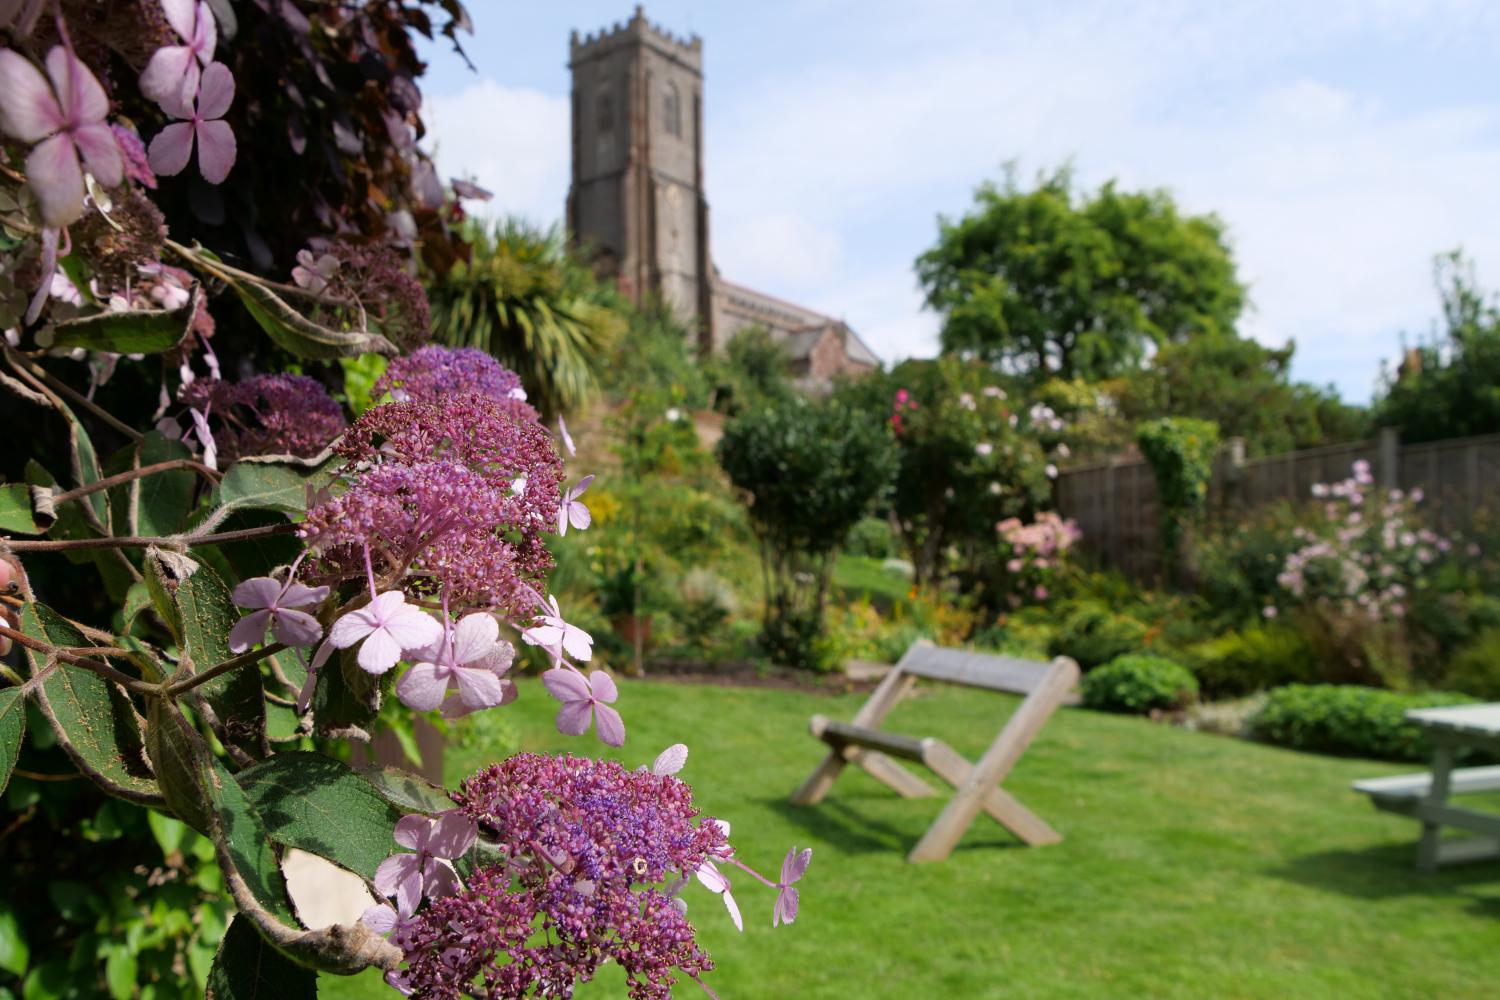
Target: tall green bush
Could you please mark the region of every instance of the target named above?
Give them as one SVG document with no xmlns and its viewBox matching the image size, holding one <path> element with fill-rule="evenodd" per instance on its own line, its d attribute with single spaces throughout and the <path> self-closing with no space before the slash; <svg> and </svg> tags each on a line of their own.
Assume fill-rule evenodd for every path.
<svg viewBox="0 0 1500 1000">
<path fill-rule="evenodd" d="M 1477 699 L 1457 693 L 1434 691 L 1410 694 L 1352 685 L 1308 685 L 1294 684 L 1273 691 L 1263 707 L 1248 721 L 1251 732 L 1259 739 L 1301 750 L 1399 760 L 1424 761 L 1432 754 L 1418 727 L 1404 717 L 1407 710 L 1472 703 Z"/>
<path fill-rule="evenodd" d="M 893 478 L 896 460 L 889 431 L 884 425 L 863 419 L 859 412 L 835 400 L 815 403 L 799 397 L 771 403 L 729 421 L 717 449 L 718 459 L 734 485 L 745 492 L 749 514 L 759 542 L 766 597 L 762 638 L 767 655 L 795 666 L 820 667 L 815 647 L 823 632 L 822 616 L 834 558 L 850 531 Z"/>
</svg>

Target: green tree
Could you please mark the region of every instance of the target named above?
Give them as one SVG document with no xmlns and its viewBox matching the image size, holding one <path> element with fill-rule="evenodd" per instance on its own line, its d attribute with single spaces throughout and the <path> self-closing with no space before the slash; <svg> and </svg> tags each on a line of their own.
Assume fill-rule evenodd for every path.
<svg viewBox="0 0 1500 1000">
<path fill-rule="evenodd" d="M 803 397 L 789 397 L 745 412 L 727 424 L 716 455 L 732 483 L 746 494 L 750 519 L 759 541 L 765 590 L 762 643 L 766 653 L 779 662 L 816 668 L 834 666 L 821 660 L 817 649 L 823 633 L 823 609 L 835 557 L 849 532 L 889 483 L 895 468 L 895 455 L 888 427 L 837 399 L 815 403 Z"/>
<path fill-rule="evenodd" d="M 1167 191 L 1122 192 L 1111 181 L 1092 194 L 1076 193 L 1070 169 L 1063 168 L 1039 178 L 1033 190 L 1022 190 L 1011 169 L 1001 184 L 988 182 L 977 188 L 973 210 L 959 220 L 939 219 L 939 240 L 915 262 L 929 305 L 943 316 L 942 344 L 944 351 L 968 354 L 1027 376 L 1098 379 L 1123 372 L 1145 356 L 1148 346 L 1231 333 L 1245 300 L 1221 223 L 1215 216 L 1183 216 Z"/>
<path fill-rule="evenodd" d="M 1420 442 L 1500 431 L 1500 297 L 1489 296 L 1479 288 L 1470 262 L 1457 250 L 1435 258 L 1435 280 L 1441 298 L 1444 330 L 1429 342 L 1408 352 L 1395 377 L 1388 375 L 1384 390 L 1374 404 L 1375 419 L 1379 425 L 1395 427 L 1406 442 Z"/>
<path fill-rule="evenodd" d="M 792 362 L 784 344 L 776 340 L 764 326 L 756 325 L 738 331 L 725 344 L 723 353 L 708 360 L 708 367 L 716 386 L 716 408 L 731 414 L 775 400 L 784 400 L 792 394 Z"/>
<path fill-rule="evenodd" d="M 1289 370 L 1295 344 L 1275 349 L 1238 336 L 1196 338 L 1165 346 L 1153 356 L 1148 366 L 1121 379 L 1114 393 L 1121 416 L 1131 424 L 1162 416 L 1198 418 L 1216 423 L 1224 437 L 1244 437 L 1250 454 L 1260 456 L 1362 438 L 1368 433 L 1368 415 L 1364 409 L 1343 403 L 1332 389 L 1290 381 Z"/>
<path fill-rule="evenodd" d="M 544 231 L 512 218 L 490 226 L 471 222 L 463 234 L 471 246 L 468 259 L 459 261 L 429 290 L 435 339 L 448 345 L 474 347 L 487 351 L 521 376 L 532 403 L 545 414 L 574 409 L 597 392 L 600 370 L 625 322 L 618 294 L 596 282 L 589 269 L 569 252 L 558 230 Z"/>
</svg>

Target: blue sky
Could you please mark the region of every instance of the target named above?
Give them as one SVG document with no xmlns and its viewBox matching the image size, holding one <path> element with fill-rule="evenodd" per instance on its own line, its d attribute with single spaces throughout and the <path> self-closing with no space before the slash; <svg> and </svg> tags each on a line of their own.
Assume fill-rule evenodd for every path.
<svg viewBox="0 0 1500 1000">
<path fill-rule="evenodd" d="M 886 360 L 935 352 L 938 319 L 922 309 L 910 263 L 935 237 L 937 216 L 963 213 L 976 184 L 1016 160 L 1025 178 L 1070 159 L 1084 185 L 1115 178 L 1128 187 L 1168 187 L 1187 210 L 1223 217 L 1253 304 L 1242 330 L 1268 344 L 1297 343 L 1296 375 L 1365 401 L 1376 384 L 1381 359 L 1397 356 L 1402 336 L 1429 332 L 1438 307 L 1431 279 L 1432 254 L 1461 245 L 1477 260 L 1481 282 L 1500 284 L 1500 7 L 1489 0 L 1284 0 L 1134 3 L 835 0 L 717 4 L 664 0 L 647 6 L 647 17 L 673 32 L 704 37 L 706 164 L 714 256 L 724 276 L 848 319 Z M 439 45 L 430 46 L 425 111 L 442 170 L 476 177 L 496 192 L 495 209 L 549 223 L 561 219 L 568 178 L 568 36 L 629 18 L 630 3 L 543 4 L 471 0 L 476 35 L 465 42 L 477 74 Z"/>
</svg>

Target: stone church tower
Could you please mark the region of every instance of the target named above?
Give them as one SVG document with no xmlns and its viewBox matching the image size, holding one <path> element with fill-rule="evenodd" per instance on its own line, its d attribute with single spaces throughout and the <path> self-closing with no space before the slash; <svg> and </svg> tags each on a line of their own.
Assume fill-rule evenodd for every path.
<svg viewBox="0 0 1500 1000">
<path fill-rule="evenodd" d="M 600 272 L 616 279 L 621 290 L 637 304 L 656 294 L 704 337 L 709 337 L 706 320 L 712 316 L 707 204 L 703 186 L 702 98 L 702 43 L 700 38 L 680 39 L 649 23 L 638 5 L 630 22 L 581 38 L 575 30 L 569 43 L 572 78 L 572 180 L 567 207 L 567 225 L 573 239 L 593 249 Z"/>
<path fill-rule="evenodd" d="M 639 5 L 630 21 L 585 37 L 571 33 L 569 66 L 572 74 L 572 159 L 566 223 L 572 240 L 591 249 L 599 276 L 611 279 L 637 305 L 655 297 L 668 304 L 696 335 L 705 354 L 720 349 L 735 333 L 750 327 L 762 327 L 786 347 L 794 375 L 812 388 L 823 386 L 837 373 L 858 374 L 879 366 L 875 355 L 844 321 L 723 279 L 712 263 L 704 176 L 702 39 L 677 37 L 648 22 Z"/>
</svg>

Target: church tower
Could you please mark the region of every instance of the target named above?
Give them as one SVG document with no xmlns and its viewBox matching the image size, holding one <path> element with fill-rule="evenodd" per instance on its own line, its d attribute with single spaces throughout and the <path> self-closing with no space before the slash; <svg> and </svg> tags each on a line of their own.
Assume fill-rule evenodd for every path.
<svg viewBox="0 0 1500 1000">
<path fill-rule="evenodd" d="M 709 258 L 708 211 L 703 185 L 702 88 L 702 41 L 696 36 L 682 40 L 649 23 L 638 5 L 630 22 L 581 38 L 575 30 L 570 41 L 570 68 L 572 76 L 572 163 L 566 218 L 571 239 L 592 249 L 600 275 L 616 278 L 621 291 L 638 304 L 656 296 L 669 305 L 706 344 L 712 344 L 712 276 Z"/>
</svg>

